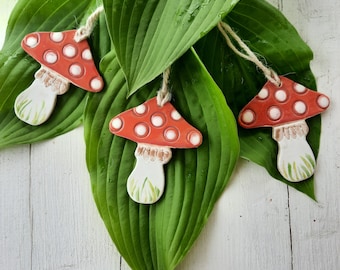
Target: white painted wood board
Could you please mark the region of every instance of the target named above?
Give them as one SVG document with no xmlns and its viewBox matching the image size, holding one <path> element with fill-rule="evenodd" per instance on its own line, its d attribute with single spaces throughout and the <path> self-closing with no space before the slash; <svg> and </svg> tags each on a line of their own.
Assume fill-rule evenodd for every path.
<svg viewBox="0 0 340 270">
<path fill-rule="evenodd" d="M 315 187 L 318 202 L 314 202 L 298 192 L 273 179 L 261 168 L 244 160 L 240 160 L 232 179 L 213 212 L 206 227 L 190 252 L 178 269 L 185 270 L 197 269 L 204 270 L 212 269 L 297 270 L 335 270 L 340 268 L 340 202 L 338 198 L 340 193 L 340 75 L 340 26 L 340 2 L 336 0 L 321 1 L 315 0 L 271 0 L 273 4 L 280 9 L 295 26 L 305 41 L 310 45 L 314 52 L 312 68 L 317 80 L 319 90 L 328 95 L 332 101 L 331 106 L 322 118 L 323 124 Z M 82 127 L 69 133 L 48 141 L 25 146 L 18 146 L 0 151 L 0 270 L 52 269 L 87 270 L 93 269 L 108 270 L 129 269 L 122 259 L 111 241 L 99 216 L 92 198 L 90 183 L 85 163 L 85 150 Z M 15 2 L 0 0 L 0 44 L 3 40 L 4 31 L 8 15 Z"/>
</svg>

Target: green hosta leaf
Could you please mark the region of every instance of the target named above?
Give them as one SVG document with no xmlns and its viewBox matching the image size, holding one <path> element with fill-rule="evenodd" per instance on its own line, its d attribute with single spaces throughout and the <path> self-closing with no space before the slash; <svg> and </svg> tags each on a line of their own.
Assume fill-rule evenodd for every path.
<svg viewBox="0 0 340 270">
<path fill-rule="evenodd" d="M 181 55 L 187 51 L 197 40 L 205 34 L 236 4 L 238 0 L 184 0 L 180 1 L 176 0 L 128 0 L 124 1 L 118 0 L 103 0 L 104 6 L 107 12 L 107 18 L 109 30 L 117 53 L 117 56 L 126 76 L 129 86 L 129 93 L 131 94 L 165 70 L 169 66 Z"/>
<path fill-rule="evenodd" d="M 39 69 L 39 64 L 22 50 L 20 44 L 23 37 L 30 32 L 41 31 L 60 31 L 77 28 L 96 7 L 96 1 L 92 0 L 59 0 L 51 1 L 29 0 L 19 0 L 10 17 L 8 28 L 4 45 L 0 53 L 0 148 L 14 144 L 29 143 L 53 137 L 66 132 L 78 126 L 81 122 L 84 105 L 85 101 L 86 91 L 71 86 L 68 92 L 62 96 L 58 96 L 57 105 L 51 117 L 45 124 L 35 127 L 28 125 L 21 121 L 15 116 L 13 107 L 16 96 L 28 87 L 34 79 L 34 73 Z M 96 28 L 89 42 L 92 47 L 95 60 L 99 59 L 107 53 L 110 46 L 110 42 L 103 17 L 98 27 Z"/>
<path fill-rule="evenodd" d="M 114 52 L 106 56 L 101 64 L 101 69 L 110 83 L 105 92 L 90 96 L 85 112 L 85 135 L 87 150 L 87 163 L 91 178 L 94 197 L 100 213 L 113 240 L 121 254 L 133 269 L 174 269 L 187 253 L 203 227 L 216 202 L 228 181 L 238 157 L 239 149 L 235 120 L 220 90 L 212 80 L 194 53 L 190 51 L 172 66 L 171 83 L 174 97 L 172 103 L 186 120 L 202 132 L 204 140 L 202 145 L 197 149 L 174 149 L 172 158 L 165 168 L 166 188 L 162 198 L 155 205 L 141 205 L 132 201 L 127 194 L 126 185 L 127 180 L 134 167 L 134 153 L 136 143 L 110 134 L 108 126 L 110 119 L 121 112 L 144 102 L 155 95 L 160 85 L 160 78 L 143 87 L 137 94 L 126 100 L 127 84 Z"/>
<path fill-rule="evenodd" d="M 286 75 L 310 88 L 315 90 L 315 82 L 309 66 L 312 57 L 312 53 L 308 46 L 303 42 L 294 28 L 283 16 L 279 11 L 263 0 L 241 0 L 227 16 L 225 20 L 257 55 L 263 61 L 280 74 Z M 196 50 L 207 68 L 224 93 L 232 110 L 237 118 L 239 112 L 259 91 L 265 83 L 265 79 L 262 73 L 252 63 L 237 56 L 230 50 L 221 34 L 215 29 L 195 45 Z M 308 180 L 298 183 L 292 183 L 285 181 L 276 168 L 277 150 L 276 142 L 271 138 L 271 128 L 263 128 L 248 130 L 240 128 L 239 133 L 241 145 L 241 156 L 254 162 L 266 168 L 270 175 L 290 185 L 303 192 L 314 199 L 313 177 Z M 319 144 L 320 130 L 320 117 L 316 117 L 308 121 L 310 132 L 308 138 L 314 152 L 317 156 Z"/>
</svg>

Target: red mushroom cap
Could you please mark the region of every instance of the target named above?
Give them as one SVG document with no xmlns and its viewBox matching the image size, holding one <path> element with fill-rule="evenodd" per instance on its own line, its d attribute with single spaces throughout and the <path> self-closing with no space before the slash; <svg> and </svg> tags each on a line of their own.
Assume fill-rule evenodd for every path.
<svg viewBox="0 0 340 270">
<path fill-rule="evenodd" d="M 21 45 L 24 50 L 42 65 L 54 71 L 75 85 L 92 92 L 97 92 L 101 91 L 104 85 L 102 77 L 100 76 L 94 63 L 88 42 L 85 40 L 78 42 L 74 40 L 76 29 L 63 32 L 37 32 L 26 35 L 22 41 Z"/>
<path fill-rule="evenodd" d="M 176 148 L 195 148 L 202 144 L 202 136 L 200 132 L 183 119 L 183 118 L 173 106 L 168 102 L 162 107 L 158 106 L 156 98 L 153 98 L 136 107 L 123 112 L 112 119 L 110 122 L 109 128 L 112 133 L 136 142 Z"/>
<path fill-rule="evenodd" d="M 330 102 L 327 96 L 311 90 L 285 77 L 280 76 L 281 84 L 279 87 L 268 81 L 261 90 L 241 111 L 238 118 L 239 123 L 243 128 L 271 127 L 312 117 L 322 112 L 328 108 Z"/>
</svg>

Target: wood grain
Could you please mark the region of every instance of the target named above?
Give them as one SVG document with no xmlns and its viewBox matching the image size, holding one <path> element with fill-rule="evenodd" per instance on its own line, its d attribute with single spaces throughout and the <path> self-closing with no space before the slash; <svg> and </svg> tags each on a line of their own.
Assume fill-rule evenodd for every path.
<svg viewBox="0 0 340 270">
<path fill-rule="evenodd" d="M 261 168 L 244 160 L 240 161 L 230 183 L 216 206 L 205 228 L 193 248 L 178 269 L 185 270 L 231 269 L 276 270 L 333 270 L 340 269 L 340 208 L 340 131 L 340 79 L 339 75 L 340 49 L 340 2 L 336 0 L 323 1 L 315 0 L 270 0 L 272 4 L 279 8 L 296 27 L 304 40 L 310 45 L 314 52 L 312 69 L 317 79 L 318 89 L 329 96 L 332 102 L 331 106 L 323 116 L 321 145 L 316 174 L 316 194 L 319 202 L 313 202 L 309 198 L 273 179 Z M 29 146 L 19 146 L 0 151 L 0 269 L 8 270 L 47 269 L 89 270 L 93 269 L 108 270 L 129 269 L 113 245 L 99 216 L 92 198 L 90 183 L 85 163 L 85 150 L 82 127 L 74 131 L 54 139 Z M 2 42 L 8 15 L 15 1 L 0 2 L 0 42 Z"/>
</svg>

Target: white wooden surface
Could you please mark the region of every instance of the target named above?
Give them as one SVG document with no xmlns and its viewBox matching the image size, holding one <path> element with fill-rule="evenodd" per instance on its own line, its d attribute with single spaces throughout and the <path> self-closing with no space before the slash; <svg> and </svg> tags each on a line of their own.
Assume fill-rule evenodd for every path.
<svg viewBox="0 0 340 270">
<path fill-rule="evenodd" d="M 340 0 L 271 0 L 289 19 L 296 27 L 303 38 L 313 49 L 315 55 L 312 68 L 317 78 L 319 90 L 330 96 L 332 101 L 331 106 L 323 116 L 321 145 L 316 176 L 316 192 L 318 203 L 312 201 L 300 193 L 270 178 L 262 168 L 245 161 L 240 161 L 231 182 L 216 206 L 205 229 L 193 248 L 179 268 L 207 270 L 215 269 L 292 270 L 340 270 L 340 168 L 340 75 L 340 16 Z M 27 146 L 19 146 L 0 151 L 0 270 L 31 270 L 49 269 L 88 270 L 92 269 L 107 270 L 130 269 L 121 258 L 108 236 L 94 204 L 84 158 L 85 151 L 82 127 L 72 132 L 52 140 Z M 15 1 L 0 0 L 0 45 L 3 38 L 8 15 Z"/>
</svg>

